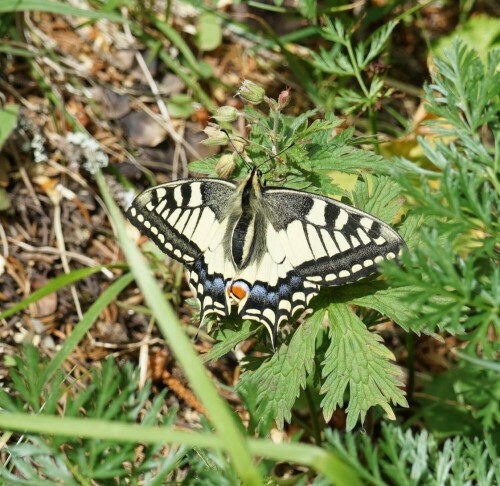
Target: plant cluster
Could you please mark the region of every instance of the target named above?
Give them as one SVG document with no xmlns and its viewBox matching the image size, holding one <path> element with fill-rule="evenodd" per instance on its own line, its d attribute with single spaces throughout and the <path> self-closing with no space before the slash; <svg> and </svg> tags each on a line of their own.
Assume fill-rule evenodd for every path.
<svg viewBox="0 0 500 486">
<path fill-rule="evenodd" d="M 118 271 L 123 272 L 85 312 L 50 362 L 42 358 L 33 346 L 25 346 L 19 356 L 5 358 L 9 384 L 0 389 L 0 425 L 6 445 L 1 452 L 0 477 L 4 484 L 160 484 L 177 480 L 195 484 L 260 484 L 264 481 L 281 481 L 276 465 L 290 468 L 291 480 L 299 484 L 460 484 L 500 484 L 498 445 L 500 414 L 499 318 L 500 286 L 499 253 L 500 49 L 491 49 L 483 56 L 458 40 L 433 62 L 432 79 L 424 89 L 425 111 L 434 118 L 427 125 L 428 135 L 417 140 L 421 156 L 384 158 L 379 153 L 380 114 L 394 98 L 394 90 L 385 78 L 387 48 L 399 24 L 391 20 L 363 39 L 362 30 L 381 19 L 373 8 L 356 24 L 330 17 L 337 7 L 307 0 L 292 8 L 279 2 L 251 2 L 253 7 L 302 16 L 312 24 L 284 37 L 259 32 L 196 0 L 189 2 L 202 12 L 193 45 L 202 53 L 220 48 L 225 28 L 255 42 L 255 48 L 279 50 L 315 108 L 291 117 L 289 113 L 297 91 L 286 88 L 274 100 L 261 85 L 244 80 L 238 93 L 246 107 L 223 106 L 217 109 L 206 88 L 217 84 L 211 64 L 198 61 L 190 44 L 148 5 L 138 4 L 141 22 L 130 19 L 130 32 L 187 86 L 188 93 L 172 96 L 166 104 L 172 117 L 189 118 L 195 111 L 194 98 L 214 115 L 206 130 L 206 144 L 226 147 L 226 154 L 190 163 L 194 173 L 239 179 L 251 165 L 260 167 L 265 182 L 332 196 L 370 213 L 395 227 L 409 245 L 400 262 L 385 262 L 380 276 L 343 287 L 324 289 L 311 303 L 311 311 L 282 327 L 277 351 L 272 353 L 261 325 L 228 317 L 208 329 L 216 344 L 199 360 L 172 309 L 125 230 L 122 218 L 97 167 L 96 178 L 126 260 Z M 150 311 L 190 384 L 208 412 L 198 431 L 178 431 L 176 410 L 164 411 L 164 392 L 154 395 L 150 382 L 140 390 L 134 365 L 108 359 L 82 376 L 60 369 L 104 310 L 136 279 Z M 256 338 L 255 350 L 240 363 L 242 372 L 236 391 L 242 401 L 243 421 L 221 398 L 200 363 L 219 359 L 250 338 Z M 453 335 L 454 343 L 447 357 L 448 369 L 426 381 L 427 375 L 415 372 L 415 343 L 422 334 L 439 338 Z M 104 269 L 87 267 L 58 276 L 16 304 L 0 311 L 3 321 L 46 296 Z M 32 51 L 14 46 L 10 55 L 23 56 L 54 110 L 76 131 L 81 126 L 43 76 Z M 90 12 L 49 0 L 40 3 L 40 10 L 118 22 L 124 19 L 110 11 Z M 7 143 L 21 113 L 19 105 L 10 103 L 0 108 L 0 148 Z M 343 114 L 367 114 L 370 137 L 360 137 L 354 126 L 330 110 L 342 108 Z M 285 429 L 290 422 L 298 429 L 291 442 L 277 445 L 266 439 L 274 426 Z M 33 9 L 33 2 L 16 1 L 1 7 L 9 14 L 0 24 L 3 33 L 18 8 Z M 289 42 L 299 42 L 310 35 L 321 41 L 317 50 L 300 45 L 306 60 L 290 51 Z M 345 410 L 345 433 L 331 432 L 332 418 L 338 410 Z M 384 344 L 379 324 L 400 340 L 398 350 Z M 382 413 L 390 419 L 409 417 L 405 424 L 378 426 Z M 0 212 L 13 204 L 3 185 L 0 189 Z M 233 131 L 234 122 L 243 121 L 249 132 L 243 137 Z M 169 40 L 172 50 L 161 49 L 158 34 Z M 84 139 L 92 145 L 93 137 L 71 135 L 74 144 Z M 425 1 L 399 17 L 406 21 Z M 374 426 L 376 441 L 361 428 Z M 407 377 L 398 365 L 407 355 Z M 7 257 L 0 256 L 0 277 Z M 398 123 L 404 118 L 387 109 Z M 112 165 L 102 169 L 115 176 Z M 310 468 L 305 474 L 294 465 Z M 315 446 L 299 442 L 304 437 Z"/>
</svg>

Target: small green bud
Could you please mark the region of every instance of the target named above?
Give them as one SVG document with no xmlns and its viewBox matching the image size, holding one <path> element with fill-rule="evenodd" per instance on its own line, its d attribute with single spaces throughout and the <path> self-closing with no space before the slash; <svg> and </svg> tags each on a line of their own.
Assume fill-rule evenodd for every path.
<svg viewBox="0 0 500 486">
<path fill-rule="evenodd" d="M 201 143 L 208 146 L 226 145 L 229 141 L 228 135 L 223 131 L 222 131 L 218 125 L 213 124 L 209 124 L 203 131 L 207 135 L 207 139 L 203 140 Z"/>
<path fill-rule="evenodd" d="M 229 106 L 222 106 L 217 109 L 216 114 L 212 117 L 219 122 L 233 122 L 237 119 L 239 114 L 236 108 Z"/>
<path fill-rule="evenodd" d="M 260 86 L 253 82 L 248 80 L 244 80 L 237 93 L 238 96 L 250 103 L 255 104 L 260 104 L 265 98 L 265 90 Z"/>
</svg>

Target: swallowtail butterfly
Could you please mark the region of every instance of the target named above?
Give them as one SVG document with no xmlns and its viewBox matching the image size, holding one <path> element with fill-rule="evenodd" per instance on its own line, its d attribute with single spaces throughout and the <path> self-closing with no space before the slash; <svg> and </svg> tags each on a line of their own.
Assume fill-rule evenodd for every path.
<svg viewBox="0 0 500 486">
<path fill-rule="evenodd" d="M 156 186 L 145 191 L 136 198 L 126 213 L 133 224 L 145 233 L 169 256 L 183 263 L 187 270 L 189 283 L 200 305 L 201 318 L 211 313 L 228 316 L 234 304 L 241 318 L 258 321 L 266 326 L 274 347 L 280 324 L 290 319 L 294 313 L 306 307 L 322 286 L 336 286 L 353 282 L 376 272 L 379 261 L 397 258 L 405 243 L 396 231 L 374 216 L 327 197 L 287 188 L 262 186 L 260 170 L 253 168 L 242 183 L 219 179 L 185 179 Z"/>
</svg>

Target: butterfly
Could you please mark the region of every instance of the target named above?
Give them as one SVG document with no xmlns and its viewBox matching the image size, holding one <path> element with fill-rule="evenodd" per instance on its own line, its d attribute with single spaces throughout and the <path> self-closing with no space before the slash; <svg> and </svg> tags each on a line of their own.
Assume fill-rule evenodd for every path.
<svg viewBox="0 0 500 486">
<path fill-rule="evenodd" d="M 274 349 L 279 326 L 290 319 L 298 311 L 306 308 L 322 286 L 336 286 L 350 283 L 375 273 L 379 262 L 397 258 L 406 243 L 394 229 L 374 216 L 330 198 L 286 187 L 270 187 L 262 185 L 262 174 L 258 168 L 252 168 L 241 183 L 223 179 L 184 179 L 156 186 L 146 190 L 135 199 L 126 213 L 130 221 L 153 240 L 161 250 L 185 266 L 189 284 L 200 306 L 201 319 L 212 313 L 224 316 L 230 315 L 232 306 L 237 306 L 237 313 L 242 318 L 260 322 L 267 328 Z"/>
</svg>

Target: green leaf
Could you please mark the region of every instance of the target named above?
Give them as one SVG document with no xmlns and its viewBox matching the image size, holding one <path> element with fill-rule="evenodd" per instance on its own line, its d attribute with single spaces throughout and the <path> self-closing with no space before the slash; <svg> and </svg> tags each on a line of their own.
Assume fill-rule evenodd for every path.
<svg viewBox="0 0 500 486">
<path fill-rule="evenodd" d="M 459 24 L 457 29 L 453 29 L 449 35 L 439 37 L 438 40 L 432 48 L 432 53 L 436 56 L 443 57 L 445 50 L 451 47 L 457 36 L 469 47 L 477 51 L 479 55 L 484 57 L 490 51 L 492 47 L 498 47 L 500 44 L 500 19 L 477 13 L 464 22 Z"/>
<path fill-rule="evenodd" d="M 116 22 L 126 22 L 126 19 L 117 14 L 101 10 L 95 11 L 77 8 L 67 4 L 66 2 L 59 2 L 51 0 L 0 0 L 0 13 L 12 12 L 33 11 L 48 12 L 61 15 L 82 17 L 92 19 L 107 19 Z"/>
<path fill-rule="evenodd" d="M 381 337 L 367 330 L 363 323 L 346 304 L 331 304 L 328 309 L 330 324 L 331 343 L 326 353 L 322 373 L 325 378 L 321 391 L 325 396 L 322 402 L 323 414 L 328 422 L 337 407 L 343 406 L 345 390 L 349 389 L 349 404 L 347 408 L 347 430 L 352 430 L 359 419 L 363 422 L 369 408 L 378 405 L 382 407 L 390 420 L 395 418 L 390 403 L 406 407 L 408 406 L 402 389 L 401 372 L 390 360 L 394 360 L 393 353 L 381 343 Z"/>
<path fill-rule="evenodd" d="M 11 206 L 11 201 L 9 196 L 7 192 L 4 188 L 0 188 L 0 211 L 8 210 Z"/>
<path fill-rule="evenodd" d="M 85 313 L 82 319 L 75 327 L 69 337 L 67 337 L 55 356 L 53 356 L 47 368 L 44 378 L 46 380 L 50 379 L 50 376 L 58 369 L 74 350 L 90 329 L 93 324 L 110 303 L 114 301 L 119 294 L 133 281 L 133 277 L 131 273 L 126 273 L 115 280 L 98 298 Z"/>
<path fill-rule="evenodd" d="M 310 125 L 304 125 L 301 130 L 296 130 L 292 136 L 288 141 L 296 143 L 318 133 L 323 132 L 331 133 L 333 129 L 334 129 L 340 125 L 345 121 L 339 118 L 338 118 L 330 121 L 326 120 L 317 120 L 313 121 Z"/>
<path fill-rule="evenodd" d="M 203 51 L 210 51 L 219 47 L 222 41 L 222 31 L 219 19 L 214 15 L 210 13 L 205 13 L 200 16 L 197 28 L 197 33 L 195 38 L 197 47 Z"/>
<path fill-rule="evenodd" d="M 354 174 L 360 169 L 368 169 L 380 171 L 386 167 L 388 171 L 389 165 L 383 159 L 372 152 L 361 150 L 351 146 L 346 145 L 340 146 L 336 146 L 335 140 L 324 145 L 316 147 L 312 155 L 311 162 L 316 170 L 334 170 Z"/>
<path fill-rule="evenodd" d="M 500 464 L 494 438 L 489 435 L 482 434 L 473 438 L 456 437 L 443 442 L 426 430 L 414 433 L 411 429 L 405 430 L 401 427 L 382 423 L 382 435 L 378 434 L 376 441 L 367 433 L 345 434 L 340 431 L 326 431 L 327 440 L 337 454 L 347 463 L 358 472 L 366 484 L 381 486 L 389 484 L 394 485 L 485 485 L 498 484 L 500 480 Z"/>
<path fill-rule="evenodd" d="M 333 42 L 345 45 L 347 43 L 349 35 L 345 31 L 344 25 L 339 18 L 332 20 L 328 17 L 324 17 L 323 19 L 325 22 L 325 27 L 322 31 L 322 36 L 327 39 Z"/>
<path fill-rule="evenodd" d="M 291 416 L 291 410 L 300 391 L 306 386 L 306 376 L 313 371 L 316 336 L 323 320 L 325 310 L 318 310 L 303 322 L 294 333 L 289 345 L 283 344 L 272 357 L 255 371 L 244 373 L 238 386 L 246 391 L 258 390 L 257 401 L 259 405 L 257 409 L 258 419 L 263 422 L 270 416 L 274 418 L 278 427 L 283 429 L 284 421 L 290 422 Z"/>
<path fill-rule="evenodd" d="M 352 198 L 355 207 L 374 215 L 388 223 L 392 223 L 403 202 L 403 199 L 395 199 L 400 193 L 401 189 L 398 183 L 389 177 L 373 177 L 369 178 L 365 177 L 363 179 L 359 179 L 352 194 Z"/>
<path fill-rule="evenodd" d="M 422 214 L 411 214 L 406 217 L 404 221 L 398 229 L 398 232 L 405 241 L 408 247 L 411 250 L 418 247 L 423 241 L 423 235 L 421 231 L 421 227 L 425 224 L 429 224 L 430 219 Z"/>
<path fill-rule="evenodd" d="M 409 303 L 417 287 L 412 286 L 396 287 L 388 287 L 387 283 L 381 280 L 368 283 L 362 283 L 341 287 L 335 289 L 335 300 L 373 309 L 383 315 L 388 317 L 407 331 L 411 328 L 413 323 L 416 318 L 416 312 Z"/>
<path fill-rule="evenodd" d="M 311 55 L 313 59 L 313 65 L 318 69 L 326 73 L 335 74 L 339 76 L 353 76 L 355 73 L 349 60 L 346 56 L 338 52 L 338 49 L 333 48 L 330 52 L 326 51 L 323 47 L 320 47 L 319 54 L 311 50 Z"/>
<path fill-rule="evenodd" d="M 171 96 L 167 102 L 167 107 L 170 115 L 175 118 L 179 118 L 186 119 L 190 117 L 194 111 L 193 101 L 190 95 L 184 94 L 178 94 L 178 95 Z"/>
<path fill-rule="evenodd" d="M 457 365 L 434 377 L 430 383 L 426 383 L 423 394 L 417 399 L 421 405 L 421 414 L 425 421 L 428 428 L 440 436 L 465 435 L 475 435 L 483 433 L 487 430 L 500 432 L 500 380 L 498 371 L 459 360 Z"/>
<path fill-rule="evenodd" d="M 481 126 L 487 123 L 493 123 L 498 120 L 500 85 L 500 73 L 497 68 L 500 61 L 500 49 L 496 48 L 490 51 L 485 66 L 481 61 L 476 52 L 457 39 L 453 44 L 452 48 L 445 50 L 445 57 L 435 59 L 437 71 L 433 79 L 433 83 L 426 87 L 426 98 L 429 104 L 427 108 L 429 112 L 445 118 L 451 123 L 452 127 L 437 121 L 432 124 L 441 126 L 441 133 L 456 136 L 465 135 L 477 137 L 477 132 Z M 478 139 L 475 145 L 482 146 Z"/>
<path fill-rule="evenodd" d="M 363 69 L 376 57 L 381 54 L 392 32 L 398 23 L 394 21 L 390 21 L 378 30 L 372 34 L 368 40 L 369 44 L 369 50 L 367 55 L 359 63 L 359 67 Z"/>
<path fill-rule="evenodd" d="M 166 21 L 152 12 L 147 15 L 147 20 L 166 37 L 171 41 L 174 46 L 178 49 L 183 58 L 183 60 L 186 65 L 187 71 L 183 68 L 178 71 L 179 65 L 171 64 L 166 59 L 172 60 L 170 54 L 165 51 L 160 51 L 160 58 L 178 75 L 186 82 L 187 86 L 193 87 L 196 86 L 195 93 L 199 90 L 199 86 L 196 82 L 199 77 L 206 79 L 213 74 L 213 70 L 209 64 L 197 58 L 193 53 L 191 49 L 180 33 Z M 206 104 L 207 108 L 212 109 L 211 105 Z M 215 105 L 212 110 L 215 111 Z M 214 103 L 210 100 L 212 105 Z M 202 90 L 200 93 L 204 93 Z"/>
<path fill-rule="evenodd" d="M 17 121 L 19 113 L 19 105 L 11 104 L 6 104 L 0 111 L 0 149 L 2 148 L 5 142 L 11 134 L 17 125 Z"/>
<path fill-rule="evenodd" d="M 215 344 L 209 352 L 201 356 L 202 361 L 205 362 L 211 361 L 219 358 L 223 356 L 233 349 L 240 342 L 247 339 L 255 334 L 259 330 L 254 321 L 245 320 L 237 330 L 234 330 L 226 328 L 221 328 L 220 332 L 215 337 L 221 341 Z"/>
</svg>

